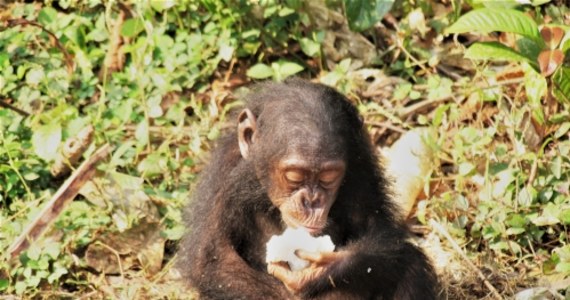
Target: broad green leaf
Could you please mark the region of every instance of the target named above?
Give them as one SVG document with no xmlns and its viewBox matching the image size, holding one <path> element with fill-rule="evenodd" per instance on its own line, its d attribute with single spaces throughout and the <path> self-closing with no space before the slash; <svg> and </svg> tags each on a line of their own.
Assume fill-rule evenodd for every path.
<svg viewBox="0 0 570 300">
<path fill-rule="evenodd" d="M 501 9 L 510 8 L 514 8 L 521 5 L 520 0 L 503 0 L 499 1 L 495 0 L 473 0 L 469 2 L 468 2 L 472 7 L 477 8 L 483 7 L 490 8 Z"/>
<path fill-rule="evenodd" d="M 320 52 L 320 44 L 316 42 L 311 39 L 304 37 L 299 40 L 299 41 L 301 48 L 301 49 L 307 56 L 314 57 Z"/>
<path fill-rule="evenodd" d="M 38 17 L 38 22 L 43 25 L 48 25 L 57 21 L 57 12 L 54 8 L 50 7 L 45 7 L 39 12 Z"/>
<path fill-rule="evenodd" d="M 453 24 L 445 30 L 446 34 L 471 32 L 475 31 L 483 33 L 488 33 L 494 31 L 509 32 L 519 34 L 530 38 L 536 42 L 540 42 L 541 38 L 539 32 L 537 24 L 528 16 L 516 10 L 508 9 L 497 9 L 483 8 L 481 9 L 473 10 L 462 16 Z"/>
<path fill-rule="evenodd" d="M 362 31 L 371 28 L 375 24 L 382 19 L 384 15 L 390 11 L 394 3 L 394 0 L 343 0 L 347 18 L 350 29 L 356 31 Z"/>
<path fill-rule="evenodd" d="M 179 240 L 183 236 L 186 231 L 186 228 L 183 226 L 179 225 L 168 229 L 163 230 L 161 233 L 164 234 L 166 239 L 171 240 Z"/>
<path fill-rule="evenodd" d="M 39 244 L 31 244 L 26 253 L 27 257 L 32 261 L 36 261 L 39 260 L 40 257 L 42 252 Z M 29 265 L 29 260 L 28 263 Z"/>
<path fill-rule="evenodd" d="M 557 139 L 561 138 L 563 136 L 569 131 L 570 131 L 570 122 L 564 122 L 556 131 L 554 134 L 554 137 Z"/>
<path fill-rule="evenodd" d="M 543 210 L 540 216 L 531 220 L 534 225 L 541 226 L 555 225 L 561 222 L 558 217 L 559 217 L 560 213 L 560 209 L 561 210 L 559 206 L 552 203 L 549 203 L 544 206 L 543 205 Z"/>
<path fill-rule="evenodd" d="M 536 64 L 536 58 L 537 60 L 539 54 L 542 50 L 541 46 L 531 39 L 526 37 L 520 37 L 516 42 L 516 47 L 519 53 L 520 53 L 524 56 L 532 59 L 533 60 L 533 64 Z"/>
<path fill-rule="evenodd" d="M 556 179 L 560 179 L 562 175 L 562 171 L 563 165 L 562 159 L 560 156 L 557 156 L 550 162 L 549 167 L 549 168 L 551 172 L 555 177 Z"/>
<path fill-rule="evenodd" d="M 49 124 L 38 127 L 34 132 L 32 138 L 32 142 L 36 155 L 41 158 L 47 161 L 51 161 L 56 159 L 57 154 L 57 150 L 62 138 L 62 130 L 60 124 L 55 122 Z"/>
<path fill-rule="evenodd" d="M 278 16 L 280 17 L 284 17 L 292 14 L 295 13 L 295 10 L 292 9 L 287 7 L 282 7 L 278 12 Z"/>
<path fill-rule="evenodd" d="M 26 73 L 26 83 L 32 86 L 37 86 L 45 77 L 45 73 L 42 67 L 37 67 L 30 70 Z"/>
<path fill-rule="evenodd" d="M 141 161 L 137 167 L 137 169 L 139 172 L 144 174 L 144 177 L 148 178 L 163 174 L 167 169 L 168 159 L 159 153 L 155 152 L 150 154 L 142 161 Z"/>
<path fill-rule="evenodd" d="M 14 287 L 16 294 L 21 295 L 26 290 L 27 286 L 27 285 L 26 281 L 22 280 L 16 282 Z"/>
<path fill-rule="evenodd" d="M 1 54 L 0 52 L 0 70 L 3 70 L 4 67 L 9 65 L 10 56 L 6 53 L 2 52 Z M 1 84 L 0 87 L 1 89 Z"/>
<path fill-rule="evenodd" d="M 429 92 L 428 93 L 428 99 L 432 100 L 444 98 L 452 95 L 452 87 L 453 83 L 449 78 L 441 77 L 436 75 L 434 76 L 430 76 L 428 79 Z"/>
<path fill-rule="evenodd" d="M 531 0 L 531 5 L 535 6 L 539 6 L 550 2 L 553 0 Z"/>
<path fill-rule="evenodd" d="M 570 102 L 570 67 L 560 67 L 554 74 L 552 78 L 553 86 L 554 86 L 553 90 L 556 97 L 559 102 L 566 102 L 566 103 Z"/>
<path fill-rule="evenodd" d="M 219 49 L 219 54 L 218 54 L 221 59 L 229 63 L 232 58 L 234 53 L 234 47 L 233 47 L 226 43 L 222 43 L 222 44 Z"/>
<path fill-rule="evenodd" d="M 161 12 L 170 8 L 176 5 L 176 1 L 172 0 L 151 0 L 150 3 L 151 7 L 155 10 L 159 12 Z"/>
<path fill-rule="evenodd" d="M 163 111 L 161 105 L 162 98 L 158 95 L 152 95 L 154 96 L 150 96 L 147 100 L 148 116 L 151 118 L 157 118 L 162 116 L 164 112 Z M 156 75 L 158 74 L 154 74 L 152 75 Z"/>
<path fill-rule="evenodd" d="M 566 53 L 569 49 L 570 51 L 570 33 L 567 33 L 566 36 L 567 36 L 566 40 L 564 40 L 561 42 L 562 46 L 561 48 L 562 52 Z"/>
<path fill-rule="evenodd" d="M 524 228 L 514 227 L 510 227 L 512 228 L 508 228 L 506 232 L 507 235 L 518 235 L 525 232 L 525 230 Z"/>
<path fill-rule="evenodd" d="M 59 266 L 55 266 L 53 270 L 49 276 L 47 277 L 48 283 L 52 283 L 59 279 L 61 276 L 68 273 L 68 271 L 65 267 Z"/>
<path fill-rule="evenodd" d="M 149 131 L 149 125 L 146 119 L 143 119 L 137 126 L 135 132 L 135 136 L 137 143 L 137 147 L 142 147 L 146 146 L 149 141 L 148 133 Z"/>
<path fill-rule="evenodd" d="M 476 60 L 510 61 L 518 62 L 525 61 L 531 63 L 533 63 L 531 59 L 525 56 L 511 48 L 505 45 L 498 42 L 479 42 L 475 43 L 466 50 L 465 54 L 465 58 Z"/>
<path fill-rule="evenodd" d="M 43 252 L 48 255 L 53 259 L 57 259 L 60 254 L 62 246 L 60 243 L 56 242 L 51 242 L 44 246 Z"/>
<path fill-rule="evenodd" d="M 557 264 L 555 269 L 556 271 L 565 275 L 566 275 L 570 274 L 570 262 L 562 262 L 558 264 Z"/>
<path fill-rule="evenodd" d="M 533 202 L 537 195 L 537 193 L 535 189 L 531 187 L 524 187 L 518 192 L 517 199 L 517 203 L 523 207 L 529 207 Z"/>
<path fill-rule="evenodd" d="M 459 165 L 458 172 L 460 176 L 465 176 L 470 174 L 475 168 L 476 167 L 472 164 L 468 162 L 464 162 Z"/>
<path fill-rule="evenodd" d="M 41 176 L 40 175 L 34 172 L 28 172 L 23 175 L 24 179 L 28 181 L 32 181 L 37 179 Z"/>
<path fill-rule="evenodd" d="M 251 67 L 250 67 L 246 73 L 248 77 L 256 79 L 264 79 L 273 76 L 274 72 L 272 68 L 262 63 L 259 63 L 255 65 Z"/>
<path fill-rule="evenodd" d="M 559 218 L 563 224 L 568 225 L 570 224 L 570 209 L 565 209 L 567 210 L 564 210 L 560 213 Z"/>
<path fill-rule="evenodd" d="M 506 223 L 514 228 L 524 228 L 527 222 L 526 221 L 525 217 L 519 214 L 514 214 L 509 217 L 509 218 L 506 222 Z"/>
<path fill-rule="evenodd" d="M 276 76 L 276 80 L 280 81 L 301 71 L 305 68 L 304 67 L 296 63 L 283 60 L 280 60 L 272 64 L 272 66 L 270 66 L 274 69 Z"/>
<path fill-rule="evenodd" d="M 132 38 L 136 36 L 141 32 L 144 30 L 144 23 L 141 19 L 137 18 L 132 18 L 127 20 L 123 23 L 123 24 L 121 28 L 121 35 L 125 37 Z"/>
<path fill-rule="evenodd" d="M 7 279 L 0 279 L 0 291 L 6 290 L 9 286 L 9 280 Z"/>
</svg>

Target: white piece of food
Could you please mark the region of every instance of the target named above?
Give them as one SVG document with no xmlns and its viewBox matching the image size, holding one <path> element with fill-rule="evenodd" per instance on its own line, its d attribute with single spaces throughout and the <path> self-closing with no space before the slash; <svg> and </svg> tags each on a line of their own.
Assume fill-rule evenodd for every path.
<svg viewBox="0 0 570 300">
<path fill-rule="evenodd" d="M 293 229 L 288 227 L 281 236 L 273 235 L 267 243 L 266 263 L 283 261 L 288 263 L 291 270 L 296 271 L 304 269 L 309 265 L 308 261 L 302 259 L 295 255 L 295 250 L 303 250 L 313 252 L 330 252 L 334 251 L 335 247 L 329 235 L 318 237 L 314 237 L 309 234 L 309 232 L 302 228 Z"/>
</svg>

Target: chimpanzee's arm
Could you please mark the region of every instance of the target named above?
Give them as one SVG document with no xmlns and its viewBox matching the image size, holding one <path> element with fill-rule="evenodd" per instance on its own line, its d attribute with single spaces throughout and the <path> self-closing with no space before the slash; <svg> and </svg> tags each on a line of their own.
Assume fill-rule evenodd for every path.
<svg viewBox="0 0 570 300">
<path fill-rule="evenodd" d="M 433 270 L 424 254 L 416 247 L 405 240 L 389 239 L 382 240 L 381 236 L 368 236 L 344 247 L 338 249 L 338 251 L 345 251 L 349 254 L 331 265 L 324 276 L 307 284 L 301 292 L 301 298 L 332 299 L 364 299 L 375 298 L 382 294 L 382 299 L 436 299 L 437 281 Z"/>
<path fill-rule="evenodd" d="M 195 260 L 193 266 L 195 269 L 189 271 L 191 283 L 201 291 L 200 294 L 201 299 L 255 299 L 261 295 L 267 296 L 267 299 L 291 299 L 292 295 L 286 290 L 283 284 L 265 272 L 261 272 L 253 269 L 240 257 L 229 243 L 229 241 L 220 239 L 218 240 L 208 240 L 194 241 L 198 244 L 193 247 L 196 251 L 191 259 Z"/>
</svg>

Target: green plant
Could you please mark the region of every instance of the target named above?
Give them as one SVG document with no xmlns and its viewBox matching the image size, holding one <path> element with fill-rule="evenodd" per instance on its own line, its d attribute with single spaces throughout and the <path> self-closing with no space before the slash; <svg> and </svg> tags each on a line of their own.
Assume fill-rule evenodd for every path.
<svg viewBox="0 0 570 300">
<path fill-rule="evenodd" d="M 513 33 L 519 36 L 516 41 L 516 45 L 508 46 L 498 42 L 476 42 L 467 49 L 464 57 L 476 60 L 492 60 L 517 62 L 523 64 L 525 75 L 525 87 L 529 101 L 533 108 L 533 116 L 541 125 L 545 122 L 541 104 L 542 99 L 554 94 L 559 102 L 569 102 L 570 88 L 570 67 L 563 64 L 564 57 L 570 48 L 570 31 L 567 26 L 557 25 L 543 25 L 541 30 L 533 19 L 521 12 L 513 9 L 481 8 L 472 11 L 459 18 L 455 23 L 444 31 L 448 34 L 476 31 L 486 33 L 495 31 Z"/>
</svg>

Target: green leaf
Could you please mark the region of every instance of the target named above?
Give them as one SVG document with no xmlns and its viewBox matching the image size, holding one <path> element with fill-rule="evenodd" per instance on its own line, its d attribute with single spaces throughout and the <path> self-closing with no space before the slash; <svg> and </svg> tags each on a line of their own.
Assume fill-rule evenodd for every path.
<svg viewBox="0 0 570 300">
<path fill-rule="evenodd" d="M 299 41 L 301 48 L 301 49 L 307 56 L 314 57 L 318 54 L 320 53 L 320 44 L 308 38 L 304 37 L 299 40 Z"/>
<path fill-rule="evenodd" d="M 37 86 L 45 77 L 45 73 L 43 69 L 39 67 L 37 67 L 30 70 L 26 73 L 26 83 L 32 86 Z"/>
<path fill-rule="evenodd" d="M 351 30 L 358 31 L 362 31 L 370 28 L 383 18 L 384 15 L 390 11 L 394 3 L 394 0 L 343 0 L 346 11 L 346 16 Z"/>
<path fill-rule="evenodd" d="M 465 53 L 465 58 L 476 60 L 510 61 L 517 62 L 525 61 L 530 63 L 534 63 L 530 58 L 526 57 L 520 53 L 509 47 L 505 45 L 498 42 L 477 42 L 468 48 Z"/>
<path fill-rule="evenodd" d="M 567 103 L 570 102 L 570 67 L 560 67 L 554 74 L 552 79 L 554 87 L 553 91 L 558 101 Z"/>
<path fill-rule="evenodd" d="M 31 244 L 26 253 L 27 256 L 30 260 L 27 264 L 31 263 L 29 262 L 31 261 L 35 261 L 39 260 L 41 253 L 41 247 L 37 244 Z"/>
<path fill-rule="evenodd" d="M 167 158 L 163 157 L 160 153 L 151 153 L 142 161 L 141 161 L 137 167 L 138 172 L 145 174 L 143 175 L 148 178 L 163 174 L 164 174 L 167 169 Z"/>
<path fill-rule="evenodd" d="M 513 8 L 520 5 L 516 0 L 505 0 L 501 1 L 491 0 L 472 0 L 471 4 L 469 4 L 473 6 L 471 7 L 482 7 L 493 8 L 498 9 Z"/>
<path fill-rule="evenodd" d="M 459 165 L 458 170 L 459 175 L 464 176 L 469 175 L 475 168 L 476 167 L 472 164 L 468 162 L 464 162 Z"/>
<path fill-rule="evenodd" d="M 41 176 L 40 175 L 34 172 L 28 172 L 23 175 L 24 179 L 28 181 L 32 181 L 37 179 Z"/>
<path fill-rule="evenodd" d="M 526 218 L 519 214 L 514 214 L 509 217 L 509 219 L 505 222 L 509 225 L 513 227 L 511 228 L 524 228 L 524 227 L 526 224 Z"/>
<path fill-rule="evenodd" d="M 569 131 L 570 131 L 570 122 L 565 122 L 558 128 L 554 134 L 554 137 L 557 139 L 561 138 L 563 136 Z"/>
<path fill-rule="evenodd" d="M 273 76 L 274 72 L 272 68 L 262 63 L 260 63 L 255 65 L 248 69 L 246 73 L 248 77 L 256 79 L 264 79 Z"/>
<path fill-rule="evenodd" d="M 519 34 L 530 38 L 536 42 L 541 44 L 541 37 L 536 23 L 531 18 L 519 11 L 510 9 L 495 9 L 484 8 L 473 10 L 462 16 L 453 24 L 445 30 L 445 34 L 472 32 L 475 31 L 483 33 L 487 33 L 495 31 L 508 32 Z"/>
<path fill-rule="evenodd" d="M 6 53 L 0 53 L 0 70 L 3 70 L 5 66 L 8 66 L 10 62 L 10 56 Z M 2 86 L 2 84 L 0 84 L 0 89 Z"/>
<path fill-rule="evenodd" d="M 161 12 L 170 8 L 176 5 L 176 1 L 172 0 L 151 0 L 150 3 L 151 7 L 155 10 L 159 12 Z"/>
<path fill-rule="evenodd" d="M 14 287 L 15 289 L 16 294 L 20 295 L 23 294 L 27 287 L 27 283 L 25 281 L 21 280 L 16 282 Z"/>
<path fill-rule="evenodd" d="M 161 232 L 164 234 L 167 239 L 172 240 L 178 240 L 183 236 L 186 231 L 186 228 L 183 226 L 179 225 L 178 226 L 174 226 L 174 227 L 169 229 L 165 229 L 165 230 Z"/>
<path fill-rule="evenodd" d="M 564 210 L 560 213 L 559 218 L 563 224 L 568 225 L 570 224 L 570 209 L 565 209 L 567 210 Z"/>
<path fill-rule="evenodd" d="M 137 126 L 135 132 L 135 136 L 137 143 L 137 147 L 142 147 L 146 146 L 149 141 L 148 136 L 149 127 L 148 123 L 146 119 L 143 119 Z"/>
<path fill-rule="evenodd" d="M 515 227 L 511 227 L 506 230 L 506 235 L 518 235 L 525 232 L 525 229 L 523 228 Z"/>
<path fill-rule="evenodd" d="M 44 248 L 43 252 L 48 255 L 54 260 L 56 260 L 58 257 L 61 251 L 61 244 L 57 242 L 50 242 L 52 243 L 48 243 Z"/>
<path fill-rule="evenodd" d="M 305 68 L 304 67 L 296 63 L 283 60 L 279 60 L 271 65 L 275 73 L 275 79 L 278 81 L 282 80 L 303 70 Z"/>
<path fill-rule="evenodd" d="M 45 7 L 39 12 L 38 17 L 38 22 L 43 25 L 48 25 L 57 21 L 57 12 L 54 8 L 50 7 Z"/>
<path fill-rule="evenodd" d="M 557 156 L 550 162 L 549 166 L 550 172 L 554 175 L 556 179 L 560 179 L 562 175 L 562 171 L 563 165 L 562 158 L 559 156 Z"/>
<path fill-rule="evenodd" d="M 68 272 L 68 270 L 64 267 L 55 265 L 53 272 L 47 277 L 48 283 L 52 283 L 59 279 L 63 275 L 67 274 Z"/>
<path fill-rule="evenodd" d="M 226 43 L 222 43 L 222 44 L 219 49 L 219 57 L 223 60 L 229 63 L 232 58 L 234 53 L 234 47 L 233 47 Z"/>
<path fill-rule="evenodd" d="M 537 61 L 538 56 L 542 50 L 541 46 L 531 39 L 526 37 L 520 37 L 516 42 L 516 49 L 524 56 L 532 59 L 534 65 L 537 65 L 536 61 Z"/>
<path fill-rule="evenodd" d="M 523 187 L 519 192 L 517 196 L 517 202 L 523 207 L 529 207 L 533 202 L 537 195 L 537 193 L 535 189 L 531 187 Z"/>
<path fill-rule="evenodd" d="M 546 78 L 539 73 L 533 68 L 530 65 L 523 63 L 522 66 L 524 73 L 524 85 L 527 96 L 534 118 L 541 124 L 545 123 L 544 117 L 542 101 L 543 96 L 545 96 L 548 88 Z"/>
<path fill-rule="evenodd" d="M 56 122 L 41 126 L 35 130 L 32 139 L 32 143 L 35 152 L 37 156 L 47 161 L 51 161 L 56 159 L 57 154 L 57 150 L 59 145 L 61 141 L 62 134 L 62 130 L 60 124 Z"/>
<path fill-rule="evenodd" d="M 567 275 L 570 274 L 570 262 L 562 262 L 558 264 L 557 263 L 555 270 L 560 273 Z"/>
<path fill-rule="evenodd" d="M 137 18 L 133 18 L 126 20 L 123 24 L 121 30 L 121 35 L 125 37 L 132 38 L 136 36 L 141 32 L 144 30 L 144 23 L 141 19 Z"/>
<path fill-rule="evenodd" d="M 7 279 L 0 279 L 0 291 L 6 290 L 9 286 L 9 280 Z"/>
<path fill-rule="evenodd" d="M 567 39 L 565 40 L 567 41 L 561 41 L 562 45 L 561 49 L 563 53 L 566 53 L 569 49 L 570 51 L 570 38 L 569 38 Z"/>
</svg>

